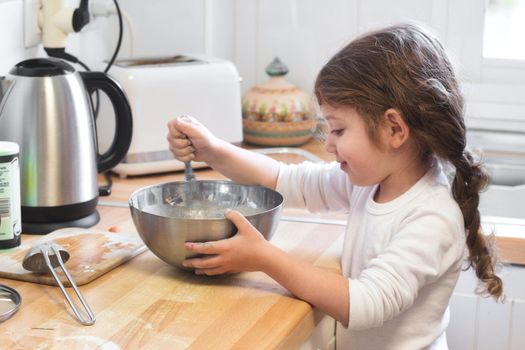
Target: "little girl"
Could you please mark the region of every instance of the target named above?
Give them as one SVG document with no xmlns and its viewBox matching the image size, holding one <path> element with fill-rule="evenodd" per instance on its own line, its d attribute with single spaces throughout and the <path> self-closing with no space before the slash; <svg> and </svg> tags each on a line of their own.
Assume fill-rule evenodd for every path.
<svg viewBox="0 0 525 350">
<path fill-rule="evenodd" d="M 195 273 L 211 275 L 242 271 L 263 271 L 298 297 L 318 307 L 337 320 L 336 345 L 338 349 L 447 349 L 445 332 L 448 322 L 448 304 L 462 267 L 465 245 L 468 249 L 468 265 L 473 267 L 486 293 L 498 298 L 502 297 L 502 282 L 495 274 L 495 263 L 490 243 L 480 231 L 479 191 L 487 185 L 487 175 L 466 148 L 463 100 L 453 69 L 440 42 L 416 25 L 397 25 L 359 37 L 338 52 L 320 71 L 315 84 L 315 95 L 329 127 L 325 150 L 334 154 L 337 161 L 330 164 L 303 163 L 298 165 L 286 165 L 264 156 L 234 146 L 215 137 L 195 119 L 176 118 L 168 123 L 170 149 L 177 159 L 202 161 L 238 183 L 263 185 L 281 192 L 285 198 L 285 205 L 306 208 L 313 212 L 343 210 L 349 213 L 341 261 L 342 276 L 316 268 L 287 254 L 270 243 L 237 211 L 228 211 L 225 216 L 237 226 L 239 232 L 232 238 L 205 244 L 186 242 L 186 249 L 206 256 L 186 260 L 183 265 L 195 268 Z M 449 185 L 441 164 L 455 168 Z"/>
</svg>

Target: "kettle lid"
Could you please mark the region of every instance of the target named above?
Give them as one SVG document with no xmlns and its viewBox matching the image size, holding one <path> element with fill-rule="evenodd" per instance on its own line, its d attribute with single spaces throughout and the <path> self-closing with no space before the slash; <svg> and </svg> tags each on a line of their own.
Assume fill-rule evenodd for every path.
<svg viewBox="0 0 525 350">
<path fill-rule="evenodd" d="M 23 61 L 17 64 L 11 69 L 9 73 L 13 75 L 19 76 L 34 77 L 45 77 L 63 75 L 70 73 L 75 72 L 75 70 L 71 65 L 64 61 L 59 59 L 51 58 L 36 58 Z"/>
</svg>

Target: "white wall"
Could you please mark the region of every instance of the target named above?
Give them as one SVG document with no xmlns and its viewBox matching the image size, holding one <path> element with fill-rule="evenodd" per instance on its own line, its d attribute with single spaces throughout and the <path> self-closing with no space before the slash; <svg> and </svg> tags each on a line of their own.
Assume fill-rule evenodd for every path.
<svg viewBox="0 0 525 350">
<path fill-rule="evenodd" d="M 484 1 L 476 0 L 300 0 L 156 0 L 145 5 L 144 0 L 120 0 L 120 5 L 130 22 L 125 21 L 124 43 L 119 57 L 167 55 L 182 53 L 206 53 L 233 60 L 244 79 L 243 90 L 266 79 L 264 69 L 274 56 L 280 56 L 290 68 L 289 80 L 310 92 L 317 71 L 327 59 L 353 37 L 369 29 L 407 20 L 416 21 L 428 25 L 441 38 L 459 68 L 468 100 L 469 115 L 485 118 L 504 112 L 506 118 L 525 120 L 525 85 L 525 70 L 494 61 L 485 62 L 481 55 Z M 116 41 L 116 16 L 97 18 L 79 34 L 71 34 L 68 41 L 68 50 L 90 65 L 95 66 L 110 57 Z M 35 48 L 25 49 L 23 43 L 23 0 L 0 0 L 0 74 L 4 74 L 12 64 L 37 52 Z M 112 0 L 90 0 L 93 2 L 112 4 Z M 65 0 L 75 6 L 79 0 Z"/>
<path fill-rule="evenodd" d="M 525 130 L 525 66 L 519 64 L 515 66 L 493 60 L 484 60 L 482 56 L 483 15 L 486 1 L 478 0 L 400 0 L 396 1 L 378 0 L 218 0 L 181 1 L 157 0 L 154 7 L 148 8 L 139 0 L 122 1 L 122 6 L 132 20 L 134 29 L 134 55 L 169 55 L 182 52 L 201 52 L 229 59 L 236 64 L 243 79 L 242 91 L 267 79 L 264 69 L 274 56 L 279 56 L 290 68 L 288 79 L 293 83 L 311 92 L 316 74 L 329 57 L 355 36 L 368 30 L 401 21 L 416 21 L 430 27 L 443 41 L 458 69 L 467 99 L 468 124 L 475 127 L 494 127 L 510 131 Z"/>
<path fill-rule="evenodd" d="M 23 37 L 22 10 L 22 0 L 0 0 L 0 76 L 4 75 L 8 70 L 12 66 L 19 61 L 29 56 L 34 53 L 35 49 L 26 50 L 24 47 Z"/>
<path fill-rule="evenodd" d="M 233 39 L 233 2 L 229 0 L 221 0 L 221 6 L 215 1 L 196 0 L 192 1 L 176 0 L 155 0 L 155 6 L 145 6 L 143 0 L 121 0 L 119 3 L 128 20 L 124 20 L 124 36 L 119 58 L 170 55 L 180 53 L 211 53 L 232 59 Z M 0 0 L 0 76 L 5 75 L 14 64 L 26 58 L 43 55 L 42 46 L 25 48 L 24 43 L 24 21 L 23 0 Z M 116 45 L 118 29 L 116 15 L 95 18 L 78 34 L 74 33 L 69 35 L 66 49 L 90 66 L 104 65 L 101 62 L 110 58 Z M 76 6 L 79 1 L 65 0 L 71 6 Z M 99 2 L 108 2 L 112 4 L 112 0 L 91 0 Z"/>
<path fill-rule="evenodd" d="M 469 17 L 467 5 L 481 3 L 476 0 L 453 1 L 449 0 L 400 0 L 393 2 L 382 0 L 215 0 L 156 0 L 153 6 L 145 6 L 143 0 L 121 0 L 120 5 L 132 24 L 132 33 L 126 23 L 121 57 L 129 56 L 130 33 L 133 35 L 133 56 L 168 55 L 183 52 L 196 52 L 213 54 L 233 60 L 246 80 L 246 87 L 265 79 L 264 68 L 275 55 L 281 56 L 291 68 L 289 79 L 308 90 L 320 66 L 347 41 L 365 30 L 401 21 L 412 20 L 427 24 L 440 36 L 464 71 L 469 72 L 464 56 L 475 56 L 470 49 L 474 42 L 480 42 L 481 36 L 474 41 L 467 31 L 478 28 Z M 67 49 L 89 62 L 108 58 L 114 46 L 116 35 L 116 20 L 114 15 L 109 18 L 98 18 L 87 26 L 82 33 L 70 35 Z M 2 50 L 0 54 L 0 73 L 5 72 L 7 64 L 35 50 L 25 50 L 22 42 L 23 34 L 22 0 L 0 0 L 0 16 L 1 22 L 0 43 Z M 77 1 L 67 0 L 72 6 Z M 470 58 L 474 63 L 479 58 Z M 479 73 L 468 73 L 473 77 Z"/>
</svg>

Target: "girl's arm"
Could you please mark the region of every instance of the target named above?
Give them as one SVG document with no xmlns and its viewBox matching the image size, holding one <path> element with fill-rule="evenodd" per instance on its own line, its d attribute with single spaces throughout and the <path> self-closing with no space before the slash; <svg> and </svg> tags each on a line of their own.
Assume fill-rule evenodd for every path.
<svg viewBox="0 0 525 350">
<path fill-rule="evenodd" d="M 236 182 L 244 184 L 256 184 L 265 186 L 274 189 L 276 185 L 279 169 L 279 162 L 269 157 L 246 150 L 242 149 L 216 137 L 204 126 L 197 119 L 187 116 L 182 116 L 171 120 L 168 124 L 168 134 L 167 138 L 169 145 L 171 151 L 177 159 L 184 162 L 193 160 L 206 162 L 210 166 L 217 171 Z"/>
<path fill-rule="evenodd" d="M 273 189 L 275 189 L 279 172 L 279 162 L 267 156 L 246 150 L 231 144 L 220 139 L 220 143 L 216 150 L 215 157 L 207 162 L 212 168 L 225 176 L 238 183 L 245 184 L 255 184 L 264 186 Z"/>
<path fill-rule="evenodd" d="M 296 296 L 318 307 L 327 314 L 334 318 L 345 326 L 348 326 L 349 314 L 349 282 L 347 278 L 327 270 L 322 269 L 300 260 L 286 253 L 273 245 L 267 244 L 265 249 L 260 253 L 266 256 L 261 260 L 264 262 L 261 270 L 267 274 Z"/>
<path fill-rule="evenodd" d="M 193 252 L 206 255 L 205 257 L 188 259 L 184 261 L 183 266 L 195 268 L 195 274 L 217 275 L 230 272 L 251 271 L 263 271 L 296 296 L 316 306 L 346 326 L 348 325 L 349 315 L 349 282 L 347 278 L 332 272 L 315 267 L 290 255 L 269 243 L 238 211 L 228 211 L 225 216 L 234 223 L 238 229 L 238 234 L 228 239 L 203 243 L 185 243 L 186 249 Z"/>
</svg>

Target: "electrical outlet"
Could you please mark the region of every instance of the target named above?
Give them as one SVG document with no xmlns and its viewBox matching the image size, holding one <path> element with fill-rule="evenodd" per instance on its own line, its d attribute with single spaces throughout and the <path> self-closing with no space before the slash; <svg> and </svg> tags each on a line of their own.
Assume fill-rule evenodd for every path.
<svg viewBox="0 0 525 350">
<path fill-rule="evenodd" d="M 24 14 L 24 44 L 26 48 L 32 47 L 38 45 L 41 41 L 41 29 L 38 22 L 39 13 L 41 8 L 41 0 L 23 0 Z"/>
</svg>

